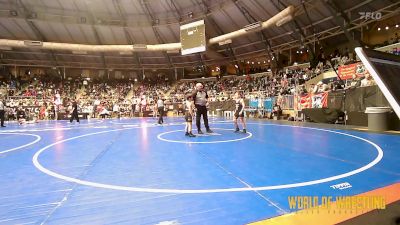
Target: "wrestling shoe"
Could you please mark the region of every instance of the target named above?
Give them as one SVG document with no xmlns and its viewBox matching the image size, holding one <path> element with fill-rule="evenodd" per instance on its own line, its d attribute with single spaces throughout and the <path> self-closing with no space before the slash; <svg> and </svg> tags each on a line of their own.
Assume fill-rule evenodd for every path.
<svg viewBox="0 0 400 225">
<path fill-rule="evenodd" d="M 198 134 L 205 134 L 200 130 L 198 130 Z"/>
<path fill-rule="evenodd" d="M 210 129 L 207 129 L 206 132 L 208 133 L 212 133 L 214 132 Z"/>
</svg>

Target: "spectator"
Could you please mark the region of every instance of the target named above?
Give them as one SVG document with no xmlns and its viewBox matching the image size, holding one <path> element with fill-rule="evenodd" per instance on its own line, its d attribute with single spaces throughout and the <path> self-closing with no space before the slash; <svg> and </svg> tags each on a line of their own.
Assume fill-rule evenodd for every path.
<svg viewBox="0 0 400 225">
<path fill-rule="evenodd" d="M 367 74 L 366 72 L 365 77 L 362 81 L 361 79 L 361 87 L 372 86 L 376 84 L 372 77 L 368 72 Z"/>
</svg>

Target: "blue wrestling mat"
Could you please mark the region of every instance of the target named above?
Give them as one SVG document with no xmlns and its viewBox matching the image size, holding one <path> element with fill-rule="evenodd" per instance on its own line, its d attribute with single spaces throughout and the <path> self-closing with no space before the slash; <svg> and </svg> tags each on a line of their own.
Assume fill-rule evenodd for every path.
<svg viewBox="0 0 400 225">
<path fill-rule="evenodd" d="M 398 135 L 380 134 L 355 131 L 279 124 L 268 121 L 248 120 L 248 133 L 234 133 L 232 122 L 221 119 L 211 119 L 211 129 L 215 132 L 191 138 L 184 136 L 184 118 L 165 118 L 166 124 L 161 126 L 152 118 L 83 121 L 79 124 L 62 121 L 52 121 L 26 125 L 8 124 L 6 128 L 0 130 L 0 224 L 175 224 L 245 224 L 293 212 L 288 203 L 288 196 L 334 196 L 355 195 L 400 181 L 400 139 Z"/>
</svg>

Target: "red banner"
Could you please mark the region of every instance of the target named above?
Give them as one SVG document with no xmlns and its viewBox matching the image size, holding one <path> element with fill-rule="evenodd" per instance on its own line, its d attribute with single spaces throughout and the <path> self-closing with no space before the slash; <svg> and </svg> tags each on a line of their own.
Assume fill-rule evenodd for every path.
<svg viewBox="0 0 400 225">
<path fill-rule="evenodd" d="M 359 77 L 363 77 L 368 72 L 364 66 L 361 62 L 360 62 L 352 64 L 339 66 L 338 71 L 338 73 L 341 79 L 343 80 L 352 79 L 353 77 L 353 75 L 355 75 Z"/>
</svg>

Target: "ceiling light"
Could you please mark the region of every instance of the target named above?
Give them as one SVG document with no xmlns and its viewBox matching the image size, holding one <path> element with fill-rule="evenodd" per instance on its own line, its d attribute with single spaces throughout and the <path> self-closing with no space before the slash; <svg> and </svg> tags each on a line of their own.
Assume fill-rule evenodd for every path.
<svg viewBox="0 0 400 225">
<path fill-rule="evenodd" d="M 11 16 L 18 16 L 18 12 L 14 10 L 11 10 L 10 13 Z"/>
</svg>

